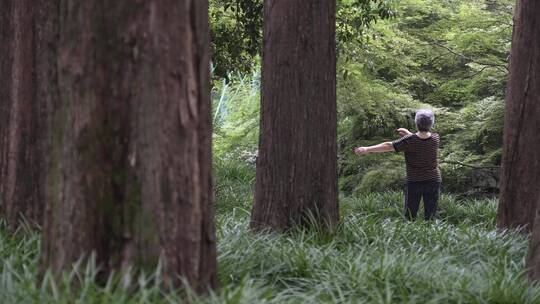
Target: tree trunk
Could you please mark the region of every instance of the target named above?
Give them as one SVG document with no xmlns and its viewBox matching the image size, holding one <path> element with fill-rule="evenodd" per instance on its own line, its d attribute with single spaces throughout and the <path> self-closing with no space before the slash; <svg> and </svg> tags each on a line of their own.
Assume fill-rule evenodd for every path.
<svg viewBox="0 0 540 304">
<path fill-rule="evenodd" d="M 50 83 L 54 52 L 50 45 L 54 34 L 54 14 L 49 14 L 53 7 L 49 1 L 9 0 L 0 3 L 0 43 L 2 50 L 0 57 L 0 74 L 3 78 L 0 82 L 0 195 L 1 212 L 10 228 L 15 229 L 20 223 L 22 216 L 33 223 L 41 224 L 45 189 L 46 153 L 48 129 L 47 120 L 51 100 Z"/>
<path fill-rule="evenodd" d="M 521 0 L 516 7 L 512 49 L 510 76 L 507 97 L 507 110 L 505 130 L 505 143 L 503 163 L 503 178 L 499 217 L 499 223 L 502 227 L 515 226 L 525 226 L 529 231 L 532 227 L 532 237 L 527 260 L 528 275 L 531 280 L 536 281 L 540 280 L 540 157 L 538 151 L 540 147 L 540 83 L 540 19 L 540 2 L 532 0 Z"/>
<path fill-rule="evenodd" d="M 532 233 L 532 237 L 526 262 L 526 267 L 528 272 L 528 276 L 531 281 L 540 281 L 540 208 L 538 207 L 540 204 L 540 197 L 537 202 L 537 208 L 535 214 L 534 229 Z"/>
<path fill-rule="evenodd" d="M 307 1 L 302 0 L 284 1 L 275 1 L 267 0 L 264 4 L 264 38 L 262 72 L 261 125 L 254 204 L 251 219 L 251 228 L 259 229 L 285 230 L 296 224 L 303 224 L 306 219 L 332 226 L 338 221 L 337 183 L 336 96 L 335 0 Z"/>
<path fill-rule="evenodd" d="M 538 17 L 540 13 L 540 2 L 529 0 L 521 0 L 516 7 L 512 48 L 511 53 L 510 73 L 507 90 L 507 95 L 502 166 L 500 200 L 498 216 L 499 227 L 503 228 L 518 227 L 524 228 L 524 231 L 530 231 L 534 220 L 536 204 L 540 194 L 539 182 L 540 178 L 540 132 L 540 21 Z"/>
<path fill-rule="evenodd" d="M 81 257 L 93 254 L 105 273 L 116 268 L 154 269 L 161 261 L 164 282 L 179 285 L 181 276 L 198 289 L 216 286 L 216 248 L 213 223 L 211 172 L 211 134 L 209 80 L 209 38 L 207 1 L 199 0 L 130 1 L 62 0 L 60 7 L 59 53 L 58 62 L 59 104 L 55 106 L 52 125 L 53 138 L 43 241 L 43 265 L 57 271 L 67 268 Z"/>
</svg>

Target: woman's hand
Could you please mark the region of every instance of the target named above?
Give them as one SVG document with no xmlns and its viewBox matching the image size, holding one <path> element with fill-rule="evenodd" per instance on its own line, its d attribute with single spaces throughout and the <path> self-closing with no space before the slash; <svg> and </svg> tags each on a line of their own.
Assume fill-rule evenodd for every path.
<svg viewBox="0 0 540 304">
<path fill-rule="evenodd" d="M 366 147 L 356 147 L 354 150 L 354 152 L 358 155 L 365 155 L 369 153 L 368 148 Z"/>
<path fill-rule="evenodd" d="M 402 137 L 412 134 L 410 131 L 405 128 L 400 128 L 396 130 L 399 134 L 401 138 Z"/>
</svg>

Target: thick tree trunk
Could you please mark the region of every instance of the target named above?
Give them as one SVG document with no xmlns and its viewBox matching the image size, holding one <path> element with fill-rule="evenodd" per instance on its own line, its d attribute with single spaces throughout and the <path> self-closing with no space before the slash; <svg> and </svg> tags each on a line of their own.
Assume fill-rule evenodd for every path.
<svg viewBox="0 0 540 304">
<path fill-rule="evenodd" d="M 505 130 L 505 150 L 506 154 L 503 160 L 503 184 L 499 214 L 499 224 L 504 227 L 511 226 L 525 226 L 533 232 L 527 260 L 528 277 L 534 281 L 540 281 L 540 155 L 539 151 L 540 145 L 540 55 L 540 2 L 532 0 L 519 0 L 516 8 L 512 50 L 510 77 L 508 88 L 507 111 Z"/>
<path fill-rule="evenodd" d="M 2 78 L 0 82 L 0 201 L 2 215 L 13 230 L 18 226 L 22 217 L 34 223 L 41 224 L 45 190 L 47 119 L 51 99 L 50 80 L 53 64 L 52 57 L 55 51 L 51 47 L 51 40 L 54 35 L 54 14 L 50 14 L 52 8 L 51 1 L 8 0 L 0 2 L 1 26 L 0 44 L 2 48 L 0 55 L 0 74 Z"/>
<path fill-rule="evenodd" d="M 53 117 L 53 141 L 43 245 L 44 266 L 59 271 L 68 267 L 82 256 L 94 253 L 98 263 L 107 273 L 110 269 L 131 267 L 152 269 L 162 262 L 165 282 L 180 284 L 179 274 L 199 289 L 216 286 L 216 249 L 213 222 L 211 172 L 211 131 L 209 85 L 209 38 L 207 1 L 199 0 L 133 1 L 61 0 L 58 72 L 60 98 Z"/>
<path fill-rule="evenodd" d="M 502 165 L 500 200 L 498 216 L 498 223 L 501 228 L 522 227 L 527 232 L 532 228 L 537 201 L 540 195 L 540 155 L 538 151 L 540 147 L 540 22 L 540 2 L 529 0 L 521 0 L 516 7 L 509 80 L 508 82 Z"/>
<path fill-rule="evenodd" d="M 540 281 L 540 197 L 537 203 L 537 208 L 535 214 L 535 220 L 533 228 L 532 237 L 530 245 L 526 265 L 527 263 L 528 276 L 530 280 L 535 281 Z"/>
<path fill-rule="evenodd" d="M 255 229 L 266 229 L 283 230 L 302 223 L 309 217 L 326 225 L 334 225 L 338 219 L 337 185 L 336 96 L 335 0 L 307 1 L 302 0 L 284 1 L 267 0 L 264 4 L 264 37 L 262 75 L 261 125 L 254 205 L 251 218 L 251 227 Z"/>
</svg>

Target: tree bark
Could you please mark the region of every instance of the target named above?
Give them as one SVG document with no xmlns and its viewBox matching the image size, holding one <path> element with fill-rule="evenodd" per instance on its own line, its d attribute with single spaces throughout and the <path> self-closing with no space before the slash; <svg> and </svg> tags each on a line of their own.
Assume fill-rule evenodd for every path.
<svg viewBox="0 0 540 304">
<path fill-rule="evenodd" d="M 0 2 L 0 25 L 2 52 L 0 56 L 0 75 L 4 78 L 0 82 L 0 203 L 2 216 L 6 219 L 8 226 L 13 229 L 18 227 L 23 217 L 32 223 L 41 224 L 45 190 L 46 155 L 48 132 L 48 114 L 52 99 L 51 80 L 54 63 L 53 59 L 54 51 L 52 45 L 54 34 L 54 14 L 50 14 L 54 8 L 50 1 L 9 0 Z"/>
<path fill-rule="evenodd" d="M 538 151 L 540 147 L 540 86 L 540 21 L 538 17 L 540 13 L 540 2 L 531 0 L 519 0 L 515 14 L 510 77 L 508 88 L 507 111 L 505 130 L 505 149 L 506 155 L 503 159 L 503 183 L 499 214 L 499 224 L 504 227 L 513 226 L 525 226 L 529 231 L 532 227 L 532 237 L 526 264 L 529 280 L 540 281 L 540 155 Z"/>
<path fill-rule="evenodd" d="M 213 221 L 211 171 L 211 134 L 209 80 L 209 38 L 207 1 L 199 0 L 130 1 L 60 0 L 58 66 L 59 104 L 55 106 L 52 125 L 52 145 L 43 244 L 43 266 L 52 268 L 57 273 L 79 259 L 93 254 L 105 273 L 118 268 L 154 269 L 161 262 L 164 282 L 180 285 L 180 275 L 198 290 L 216 286 L 216 248 Z"/>
<path fill-rule="evenodd" d="M 296 224 L 301 224 L 311 220 L 331 226 L 338 221 L 337 183 L 336 98 L 335 0 L 307 1 L 302 0 L 284 1 L 265 0 L 264 13 L 261 115 L 259 154 L 257 168 L 254 204 L 251 217 L 251 227 L 257 230 L 262 229 L 285 230 Z"/>
<path fill-rule="evenodd" d="M 537 206 L 536 210 L 535 215 L 534 229 L 532 233 L 532 238 L 530 243 L 528 255 L 526 261 L 526 267 L 528 274 L 529 279 L 532 281 L 540 281 L 540 208 L 537 207 L 540 205 L 540 197 L 537 202 Z"/>
<path fill-rule="evenodd" d="M 507 89 L 507 94 L 502 165 L 500 199 L 498 215 L 498 223 L 501 228 L 519 227 L 525 229 L 522 231 L 530 231 L 533 225 L 537 201 L 540 195 L 540 155 L 539 151 L 540 145 L 540 22 L 537 18 L 540 14 L 540 5 L 537 1 L 521 0 L 516 7 L 512 48 L 511 53 L 510 74 Z"/>
</svg>

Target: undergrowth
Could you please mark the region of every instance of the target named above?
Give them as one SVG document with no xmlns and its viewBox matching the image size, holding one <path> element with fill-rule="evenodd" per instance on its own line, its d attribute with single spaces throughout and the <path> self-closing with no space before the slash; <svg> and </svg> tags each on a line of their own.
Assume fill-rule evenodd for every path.
<svg viewBox="0 0 540 304">
<path fill-rule="evenodd" d="M 496 205 L 495 200 L 460 200 L 450 195 L 442 196 L 438 220 L 430 222 L 420 221 L 410 223 L 402 218 L 402 194 L 393 192 L 340 198 L 341 224 L 331 232 L 315 226 L 310 230 L 299 230 L 288 234 L 252 233 L 248 228 L 254 173 L 250 165 L 220 163 L 216 165 L 216 219 L 219 259 L 219 290 L 202 298 L 191 293 L 167 292 L 160 291 L 154 274 L 140 275 L 127 280 L 112 276 L 106 285 L 96 284 L 97 267 L 92 264 L 75 266 L 56 284 L 49 275 L 38 281 L 40 233 L 23 227 L 15 234 L 8 233 L 3 226 L 0 232 L 0 303 L 178 303 L 187 300 L 193 303 L 472 303 L 540 303 L 540 289 L 527 282 L 523 276 L 524 262 L 528 244 L 528 237 L 514 231 L 498 232 L 495 225 Z"/>
</svg>

